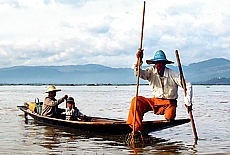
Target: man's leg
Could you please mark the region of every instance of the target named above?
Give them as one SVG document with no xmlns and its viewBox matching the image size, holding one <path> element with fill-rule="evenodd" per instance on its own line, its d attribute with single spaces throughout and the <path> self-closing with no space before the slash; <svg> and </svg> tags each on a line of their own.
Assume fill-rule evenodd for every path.
<svg viewBox="0 0 230 155">
<path fill-rule="evenodd" d="M 152 103 L 154 103 L 154 105 L 151 105 L 153 110 L 154 110 L 154 113 L 158 115 L 162 115 L 164 114 L 166 120 L 171 121 L 169 120 L 174 120 L 176 116 L 176 112 L 177 102 L 176 100 L 170 100 L 164 99 L 152 98 Z"/>
<path fill-rule="evenodd" d="M 149 105 L 151 101 L 151 99 L 150 98 L 146 98 L 142 96 L 138 96 L 136 108 L 135 123 L 135 131 L 142 131 L 143 129 L 142 121 L 143 119 L 144 113 L 148 112 L 148 111 L 152 110 L 151 106 Z M 130 127 L 133 128 L 134 116 L 134 106 L 136 103 L 136 98 L 135 96 L 132 100 L 130 107 L 128 118 L 126 123 L 129 124 Z"/>
<path fill-rule="evenodd" d="M 176 116 L 176 106 L 172 104 L 170 104 L 166 107 L 165 111 L 165 115 L 164 115 L 166 120 L 169 121 L 174 120 Z"/>
</svg>

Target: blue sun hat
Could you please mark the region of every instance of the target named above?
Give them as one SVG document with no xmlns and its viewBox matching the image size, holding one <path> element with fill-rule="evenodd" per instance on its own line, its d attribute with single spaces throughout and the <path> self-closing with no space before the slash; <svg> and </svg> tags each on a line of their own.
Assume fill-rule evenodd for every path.
<svg viewBox="0 0 230 155">
<path fill-rule="evenodd" d="M 174 63 L 174 62 L 167 60 L 166 57 L 165 53 L 161 50 L 159 50 L 155 52 L 154 57 L 153 59 L 147 60 L 146 61 L 147 64 L 154 64 L 159 61 L 161 61 L 165 63 L 165 64 L 169 64 Z"/>
</svg>

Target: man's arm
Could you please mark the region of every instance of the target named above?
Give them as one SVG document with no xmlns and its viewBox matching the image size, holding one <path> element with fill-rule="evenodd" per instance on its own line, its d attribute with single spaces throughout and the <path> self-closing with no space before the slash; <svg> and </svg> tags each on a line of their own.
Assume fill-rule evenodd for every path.
<svg viewBox="0 0 230 155">
<path fill-rule="evenodd" d="M 184 96 L 184 101 L 187 107 L 188 106 L 192 106 L 192 98 L 193 92 L 191 83 L 187 81 L 185 81 L 186 83 L 186 96 Z M 179 87 L 183 88 L 182 85 L 181 79 L 179 74 L 173 71 L 172 70 L 173 76 L 173 78 L 175 82 L 176 82 Z"/>
</svg>

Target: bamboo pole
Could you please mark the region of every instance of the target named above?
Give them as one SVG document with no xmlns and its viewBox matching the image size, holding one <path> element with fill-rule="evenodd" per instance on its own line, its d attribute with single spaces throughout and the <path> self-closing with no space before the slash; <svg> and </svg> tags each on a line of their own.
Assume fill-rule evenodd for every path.
<svg viewBox="0 0 230 155">
<path fill-rule="evenodd" d="M 186 96 L 187 94 L 186 89 L 187 91 L 186 86 L 186 85 L 182 69 L 179 56 L 178 50 L 175 51 L 175 52 L 178 65 L 178 66 L 180 73 L 181 83 L 184 90 L 184 95 Z M 198 138 L 197 133 L 194 120 L 193 118 L 192 109 L 189 109 L 189 113 L 192 127 L 194 135 L 195 143 L 196 145 Z"/>
<path fill-rule="evenodd" d="M 139 57 L 137 61 L 137 73 L 136 88 L 136 100 L 134 106 L 134 114 L 133 129 L 133 133 L 137 132 L 135 130 L 136 111 L 137 105 L 138 94 L 139 84 L 140 69 L 140 65 L 142 60 L 143 59 Z M 144 24 L 145 8 L 145 3 L 146 3 L 144 0 L 143 10 L 142 23 L 141 36 L 140 45 L 139 49 L 142 50 L 143 42 L 143 38 Z M 134 135 L 132 135 L 132 143 L 134 144 L 135 142 Z"/>
</svg>

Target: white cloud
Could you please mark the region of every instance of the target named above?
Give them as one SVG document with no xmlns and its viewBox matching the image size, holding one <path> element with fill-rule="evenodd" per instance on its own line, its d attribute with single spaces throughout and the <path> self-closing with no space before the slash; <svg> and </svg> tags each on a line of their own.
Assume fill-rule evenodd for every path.
<svg viewBox="0 0 230 155">
<path fill-rule="evenodd" d="M 136 60 L 135 55 L 136 51 L 140 44 L 140 35 L 142 16 L 143 1 L 119 0 L 115 1 L 95 0 L 83 0 L 79 1 L 69 0 L 64 1 L 58 0 L 10 0 L 6 1 L 0 0 L 0 18 L 1 22 L 0 37 L 0 68 L 4 67 L 22 65 L 72 65 L 94 63 L 115 67 L 130 67 Z M 180 0 L 170 1 L 164 0 L 160 1 L 152 0 L 146 0 L 146 6 L 143 47 L 145 51 L 144 59 L 152 58 L 155 51 L 159 49 L 164 49 L 169 60 L 175 60 L 174 50 L 178 49 L 185 65 L 195 62 L 217 57 L 222 57 L 230 60 L 230 2 L 227 0 L 212 0 L 208 1 L 196 0 L 192 0 L 184 1 Z"/>
</svg>

